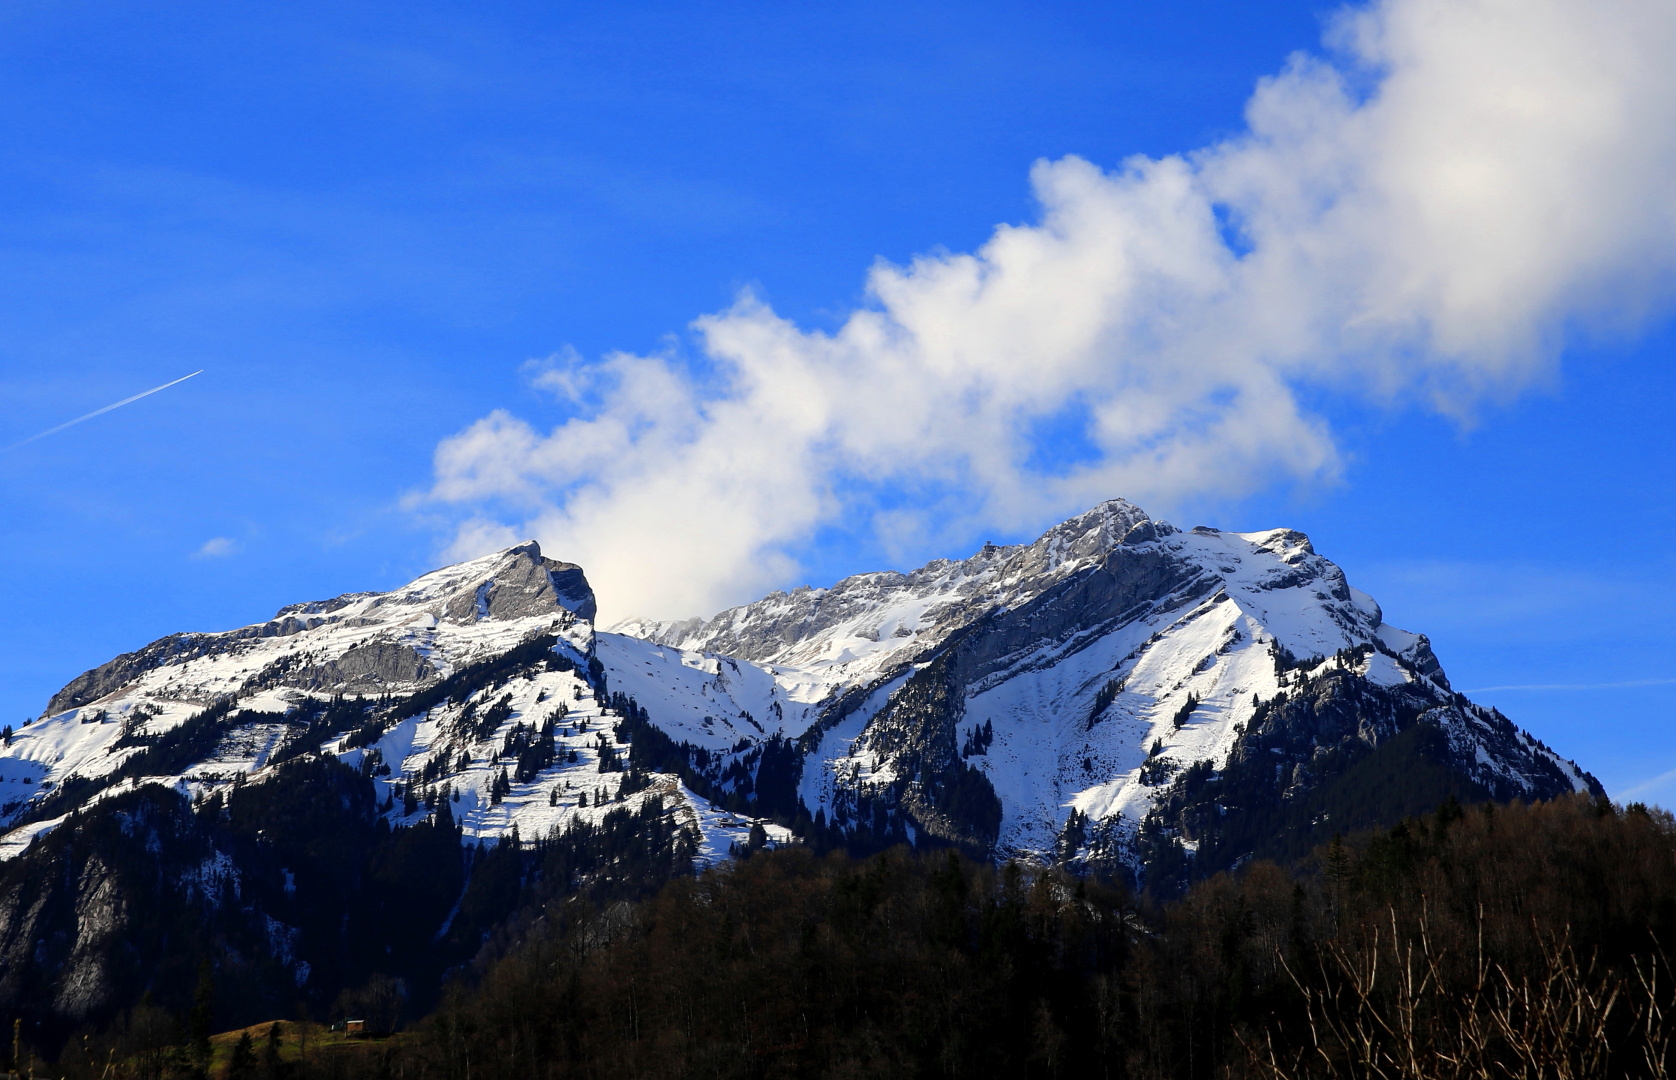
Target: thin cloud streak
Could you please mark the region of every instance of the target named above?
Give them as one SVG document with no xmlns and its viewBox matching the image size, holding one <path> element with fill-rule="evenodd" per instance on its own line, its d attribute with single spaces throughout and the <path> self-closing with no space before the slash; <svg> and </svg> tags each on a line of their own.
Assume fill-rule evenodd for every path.
<svg viewBox="0 0 1676 1080">
<path fill-rule="evenodd" d="M 1592 691 L 1603 690 L 1640 688 L 1658 686 L 1676 685 L 1676 679 L 1667 678 L 1594 683 L 1501 685 L 1474 688 L 1460 691 L 1467 694 L 1478 694 L 1494 692 L 1514 692 L 1519 691 L 1542 692 Z"/>
<path fill-rule="evenodd" d="M 1649 795 L 1663 788 L 1670 786 L 1672 782 L 1676 780 L 1676 770 L 1670 770 L 1642 783 L 1638 784 L 1619 793 L 1620 800 Z"/>
<path fill-rule="evenodd" d="M 66 429 L 139 400 L 185 381 L 202 373 L 204 369 L 200 369 L 187 375 L 156 387 L 144 391 L 71 420 L 5 447 L 0 452 L 10 451 L 60 432 Z"/>
</svg>

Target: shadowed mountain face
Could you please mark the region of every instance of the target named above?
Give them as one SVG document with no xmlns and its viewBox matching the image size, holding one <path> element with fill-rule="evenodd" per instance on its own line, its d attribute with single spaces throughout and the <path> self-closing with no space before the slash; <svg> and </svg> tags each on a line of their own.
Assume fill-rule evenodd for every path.
<svg viewBox="0 0 1676 1080">
<path fill-rule="evenodd" d="M 340 769 L 357 794 L 321 811 L 373 832 L 343 867 L 365 866 L 383 840 L 446 824 L 454 849 L 602 829 L 615 812 L 657 835 L 658 862 L 722 859 L 748 838 L 864 851 L 903 842 L 1110 872 L 1165 891 L 1254 857 L 1299 855 L 1337 831 L 1388 822 L 1444 800 L 1533 799 L 1601 787 L 1498 714 L 1454 693 L 1425 637 L 1386 625 L 1378 606 L 1296 532 L 1181 531 L 1118 499 L 1055 526 L 1032 544 L 986 547 L 969 558 L 776 594 L 705 620 L 594 629 L 595 599 L 581 568 L 544 557 L 533 542 L 428 574 L 400 589 L 290 605 L 269 621 L 223 633 L 175 634 L 80 675 L 0 752 L 0 957 L 0 998 L 50 1001 L 55 1016 L 93 1015 L 132 999 L 172 947 L 154 942 L 155 958 L 110 946 L 165 908 L 220 918 L 229 899 L 215 872 L 291 883 L 258 905 L 270 941 L 315 941 L 304 924 L 314 903 L 345 916 L 362 887 L 261 862 L 262 843 L 240 848 L 191 806 L 218 799 L 256 834 L 264 804 L 240 793 L 290 790 L 302 767 Z M 306 996 L 360 977 L 364 959 L 333 975 L 299 943 L 252 985 L 293 985 Z M 402 935 L 436 938 L 451 906 L 409 918 Z M 155 837 L 115 862 L 97 837 Z M 222 935 L 232 945 L 255 924 L 235 920 Z"/>
</svg>

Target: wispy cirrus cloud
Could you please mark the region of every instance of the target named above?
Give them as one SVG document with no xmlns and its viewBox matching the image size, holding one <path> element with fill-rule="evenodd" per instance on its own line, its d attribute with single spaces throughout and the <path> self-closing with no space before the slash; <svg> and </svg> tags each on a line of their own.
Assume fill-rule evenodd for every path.
<svg viewBox="0 0 1676 1080">
<path fill-rule="evenodd" d="M 1660 800 L 1662 804 L 1668 806 L 1672 802 L 1676 802 L 1676 770 L 1669 770 L 1615 794 L 1620 801 L 1627 801 L 1639 799 Z"/>
<path fill-rule="evenodd" d="M 1109 172 L 1077 157 L 1039 162 L 1030 173 L 1041 216 L 1032 224 L 1000 226 L 981 249 L 872 268 L 867 303 L 831 333 L 797 327 L 751 293 L 694 324 L 699 354 L 559 358 L 542 379 L 571 405 L 573 417 L 547 433 L 499 410 L 439 445 L 429 500 L 464 510 L 454 547 L 461 556 L 527 533 L 588 568 L 609 615 L 708 612 L 787 578 L 797 544 L 839 521 L 907 535 L 1029 528 L 1113 494 L 1168 507 L 1189 496 L 1240 496 L 1282 478 L 1327 479 L 1341 464 L 1329 424 L 1301 402 L 1313 388 L 1461 413 L 1549 376 L 1570 327 L 1627 332 L 1667 306 L 1676 273 L 1676 80 L 1676 7 L 1642 0 L 1392 0 L 1342 12 L 1332 25 L 1327 56 L 1295 55 L 1250 98 L 1245 131 L 1212 146 L 1158 159 L 1135 156 Z M 1043 452 L 1048 437 L 1074 442 L 1074 454 Z"/>
<path fill-rule="evenodd" d="M 222 536 L 217 536 L 205 541 L 194 553 L 193 557 L 199 559 L 224 558 L 236 553 L 238 545 L 233 539 Z"/>
</svg>

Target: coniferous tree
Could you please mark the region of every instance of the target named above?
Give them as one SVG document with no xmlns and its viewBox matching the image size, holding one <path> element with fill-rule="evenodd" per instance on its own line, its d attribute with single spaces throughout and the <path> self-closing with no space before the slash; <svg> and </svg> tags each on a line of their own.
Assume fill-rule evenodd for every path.
<svg viewBox="0 0 1676 1080">
<path fill-rule="evenodd" d="M 269 1026 L 263 1048 L 261 1060 L 263 1076 L 275 1080 L 285 1074 L 280 1052 L 283 1043 L 282 1022 L 276 1021 Z"/>
<path fill-rule="evenodd" d="M 212 966 L 206 959 L 200 966 L 199 977 L 194 996 L 194 1004 L 189 1017 L 191 1045 L 191 1056 L 201 1069 L 207 1068 L 211 1058 L 210 1037 L 214 1030 L 215 1012 L 215 997 Z"/>
<path fill-rule="evenodd" d="M 242 1032 L 233 1050 L 229 1067 L 226 1075 L 229 1080 L 252 1076 L 256 1069 L 257 1057 L 253 1042 L 248 1029 Z"/>
</svg>

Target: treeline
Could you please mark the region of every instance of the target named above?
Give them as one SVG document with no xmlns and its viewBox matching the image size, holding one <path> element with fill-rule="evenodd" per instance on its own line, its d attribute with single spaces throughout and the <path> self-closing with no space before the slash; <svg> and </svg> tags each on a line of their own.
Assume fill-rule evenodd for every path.
<svg viewBox="0 0 1676 1080">
<path fill-rule="evenodd" d="M 1393 828 L 1332 842 L 1292 870 L 1261 862 L 1201 883 L 1167 903 L 1053 870 L 973 863 L 952 852 L 913 854 L 902 848 L 862 860 L 800 848 L 764 851 L 694 877 L 680 877 L 639 902 L 621 888 L 559 896 L 527 909 L 448 989 L 440 1006 L 396 1040 L 367 1043 L 362 1054 L 285 1064 L 286 1075 L 438 1078 L 841 1077 L 1315 1078 L 1320 1077 L 1660 1077 L 1671 1064 L 1665 1018 L 1676 1005 L 1662 943 L 1676 940 L 1676 823 L 1662 811 L 1577 798 L 1534 805 L 1445 806 Z"/>
<path fill-rule="evenodd" d="M 1213 879 L 1165 905 L 1053 871 L 971 863 L 951 853 L 914 856 L 901 849 L 864 861 L 794 849 L 764 854 L 668 887 L 653 901 L 628 910 L 572 901 L 428 1020 L 404 1064 L 412 1076 L 463 1077 L 470 1068 L 501 1077 L 967 1077 L 1664 1076 L 1668 1045 L 1658 1018 L 1674 1004 L 1659 942 L 1676 939 L 1676 824 L 1662 812 L 1570 799 L 1532 806 L 1445 807 L 1390 830 L 1328 845 L 1294 874 L 1267 863 Z"/>
<path fill-rule="evenodd" d="M 1664 1077 L 1670 1061 L 1666 1017 L 1676 1005 L 1662 943 L 1676 940 L 1676 822 L 1665 812 L 1575 798 L 1534 805 L 1445 806 L 1392 828 L 1333 841 L 1291 870 L 1260 862 L 1200 883 L 1179 899 L 1157 902 L 1108 883 L 1035 867 L 974 863 L 950 851 L 914 854 L 903 847 L 865 859 L 797 847 L 757 853 L 696 876 L 668 878 L 668 836 L 639 855 L 611 838 L 507 862 L 495 908 L 520 912 L 486 939 L 475 963 L 459 971 L 430 1015 L 407 1018 L 405 1033 L 354 1052 L 272 1064 L 274 1077 L 550 1078 L 721 1077 L 1122 1077 L 1134 1080 L 1353 1077 Z M 195 1075 L 187 1050 L 143 1058 L 131 1032 L 161 1025 L 146 1002 L 79 1051 L 71 1044 L 52 1075 L 94 1077 L 109 1063 L 161 1062 L 149 1076 Z M 588 878 L 579 871 L 621 861 L 618 873 Z M 639 886 L 658 873 L 668 882 L 653 894 Z"/>
</svg>

